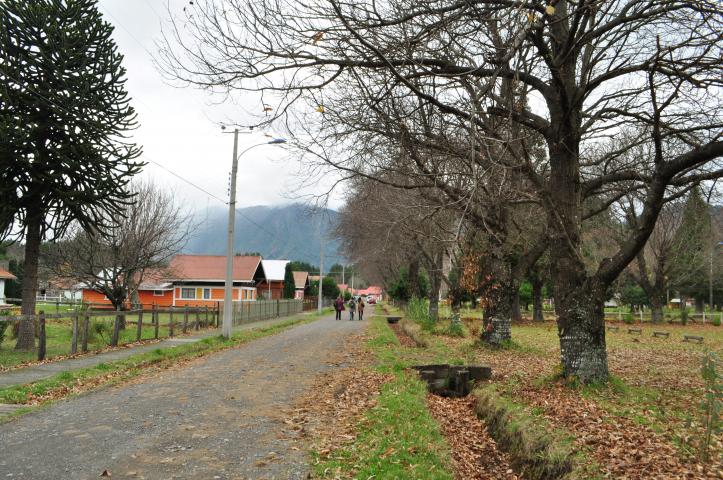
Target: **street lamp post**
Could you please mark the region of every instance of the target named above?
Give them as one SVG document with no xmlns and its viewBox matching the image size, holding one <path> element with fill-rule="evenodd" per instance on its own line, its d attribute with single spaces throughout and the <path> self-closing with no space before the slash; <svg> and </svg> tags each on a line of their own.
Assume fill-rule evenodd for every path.
<svg viewBox="0 0 723 480">
<path fill-rule="evenodd" d="M 234 129 L 234 136 L 233 159 L 232 165 L 228 223 L 227 240 L 226 271 L 226 275 L 224 297 L 224 307 L 222 329 L 222 333 L 225 338 L 230 338 L 232 329 L 233 301 L 233 249 L 235 218 L 236 190 L 236 178 L 238 166 L 238 159 L 245 153 L 251 149 L 259 146 L 271 144 L 281 144 L 286 143 L 286 139 L 276 138 L 269 141 L 253 145 L 247 148 L 239 154 L 237 154 L 238 144 L 238 129 Z"/>
</svg>

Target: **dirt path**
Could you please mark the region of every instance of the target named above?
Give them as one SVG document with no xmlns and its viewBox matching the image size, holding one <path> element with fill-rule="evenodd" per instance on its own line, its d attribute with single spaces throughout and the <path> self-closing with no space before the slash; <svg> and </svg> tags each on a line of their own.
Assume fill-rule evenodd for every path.
<svg viewBox="0 0 723 480">
<path fill-rule="evenodd" d="M 46 409 L 0 426 L 0 444 L 4 447 L 0 460 L 0 478 L 52 479 L 63 478 L 97 478 L 107 469 L 114 478 L 178 479 L 193 478 L 223 479 L 232 478 L 298 479 L 307 477 L 306 456 L 283 437 L 283 413 L 312 383 L 315 375 L 330 368 L 326 360 L 334 351 L 342 346 L 345 337 L 360 330 L 366 322 L 334 321 L 332 316 L 239 347 L 194 361 L 184 367 L 151 375 L 134 382 L 58 403 Z"/>
</svg>

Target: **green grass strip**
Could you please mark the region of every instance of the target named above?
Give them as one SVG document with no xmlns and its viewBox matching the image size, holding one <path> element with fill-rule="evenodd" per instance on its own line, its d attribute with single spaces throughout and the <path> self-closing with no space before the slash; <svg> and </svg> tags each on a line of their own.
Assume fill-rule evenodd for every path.
<svg viewBox="0 0 723 480">
<path fill-rule="evenodd" d="M 79 381 L 88 381 L 109 376 L 107 382 L 102 382 L 99 386 L 117 383 L 143 374 L 145 368 L 155 365 L 163 367 L 170 366 L 178 360 L 198 357 L 243 344 L 253 340 L 272 335 L 292 327 L 317 320 L 320 316 L 316 314 L 311 316 L 297 317 L 269 326 L 240 331 L 233 334 L 229 340 L 220 336 L 207 338 L 196 342 L 168 348 L 159 348 L 148 352 L 140 353 L 118 361 L 103 363 L 90 367 L 60 373 L 50 378 L 28 384 L 12 386 L 0 389 L 0 403 L 11 404 L 24 404 L 34 396 L 42 396 L 65 387 L 70 388 Z M 35 406 L 29 406 L 11 413 L 12 417 L 31 411 Z"/>
<path fill-rule="evenodd" d="M 426 404 L 426 386 L 414 376 L 406 374 L 404 370 L 406 366 L 398 357 L 399 344 L 394 334 L 386 324 L 382 317 L 372 317 L 371 336 L 368 345 L 377 356 L 379 370 L 393 375 L 394 379 L 383 387 L 376 406 L 367 412 L 358 426 L 358 435 L 354 442 L 331 453 L 328 457 L 322 458 L 316 453 L 316 473 L 322 477 L 334 477 L 339 473 L 352 478 L 397 479 L 407 478 L 422 479 L 452 479 L 449 448 L 446 443 L 437 423 L 428 412 Z"/>
</svg>

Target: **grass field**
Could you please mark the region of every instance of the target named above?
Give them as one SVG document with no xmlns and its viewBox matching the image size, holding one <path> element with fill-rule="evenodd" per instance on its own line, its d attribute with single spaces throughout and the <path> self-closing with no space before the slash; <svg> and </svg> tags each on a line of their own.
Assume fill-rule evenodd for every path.
<svg viewBox="0 0 723 480">
<path fill-rule="evenodd" d="M 608 356 L 611 378 L 605 385 L 582 386 L 563 381 L 559 377 L 560 351 L 555 322 L 513 324 L 511 343 L 504 349 L 492 349 L 481 344 L 478 339 L 481 323 L 476 312 L 463 312 L 464 336 L 448 336 L 449 322 L 442 319 L 432 331 L 419 331 L 427 347 L 405 351 L 406 364 L 432 363 L 485 364 L 493 368 L 493 382 L 502 395 L 524 405 L 531 414 L 543 417 L 554 427 L 570 432 L 578 449 L 587 453 L 592 462 L 600 466 L 600 476 L 647 478 L 638 470 L 647 468 L 650 479 L 658 473 L 669 478 L 705 478 L 712 471 L 721 471 L 721 431 L 712 437 L 711 463 L 705 464 L 699 461 L 704 435 L 704 411 L 701 406 L 706 390 L 701 373 L 702 360 L 707 351 L 723 353 L 723 328 L 710 325 L 648 324 L 633 326 L 642 329 L 642 335 L 630 335 L 627 329 L 631 327 L 621 322 L 607 322 L 618 326 L 618 331 L 607 331 Z M 682 342 L 684 334 L 703 336 L 704 341 L 701 345 Z M 670 332 L 670 338 L 652 337 L 653 330 Z"/>
<path fill-rule="evenodd" d="M 72 326 L 72 320 L 68 318 L 46 320 L 46 359 L 71 354 Z M 105 348 L 109 345 L 116 316 L 112 314 L 105 316 L 92 317 L 90 323 L 88 347 L 89 351 L 99 350 Z M 38 360 L 36 351 L 14 351 L 15 340 L 11 336 L 9 327 L 5 333 L 5 338 L 0 345 L 0 370 L 10 368 L 28 362 Z M 119 345 L 135 342 L 137 338 L 136 325 L 137 315 L 129 315 L 127 319 L 127 327 L 119 333 Z M 141 340 L 153 339 L 156 331 L 151 323 L 151 314 L 144 314 Z M 170 315 L 162 312 L 159 316 L 159 338 L 169 337 Z M 181 334 L 183 314 L 174 314 L 174 335 Z M 196 316 L 192 313 L 189 317 L 189 332 L 192 331 L 192 326 Z M 201 314 L 200 320 L 205 321 L 205 314 Z M 80 337 L 77 344 L 80 352 Z M 54 314 L 54 309 L 46 311 Z"/>
</svg>

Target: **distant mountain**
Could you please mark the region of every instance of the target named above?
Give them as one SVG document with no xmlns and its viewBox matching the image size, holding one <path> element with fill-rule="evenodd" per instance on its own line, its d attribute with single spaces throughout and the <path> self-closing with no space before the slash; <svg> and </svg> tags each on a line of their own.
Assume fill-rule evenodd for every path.
<svg viewBox="0 0 723 480">
<path fill-rule="evenodd" d="M 314 265 L 319 265 L 320 241 L 318 222 L 322 223 L 322 234 L 328 238 L 338 215 L 336 211 L 327 209 L 316 212 L 312 217 L 307 209 L 298 203 L 285 206 L 257 206 L 238 209 L 235 222 L 234 249 L 235 253 L 258 252 L 268 259 L 285 259 L 305 261 Z M 222 255 L 226 253 L 226 239 L 228 216 L 228 211 L 221 206 L 205 210 L 198 211 L 195 216 L 198 227 L 183 253 Z M 339 243 L 336 239 L 329 239 L 325 244 L 325 271 L 331 265 L 342 261 L 338 253 Z"/>
</svg>

